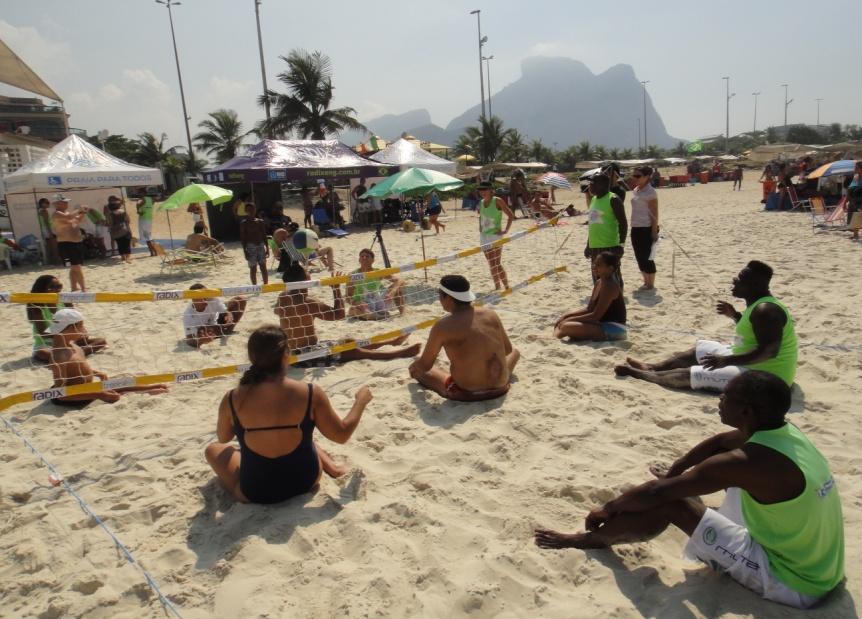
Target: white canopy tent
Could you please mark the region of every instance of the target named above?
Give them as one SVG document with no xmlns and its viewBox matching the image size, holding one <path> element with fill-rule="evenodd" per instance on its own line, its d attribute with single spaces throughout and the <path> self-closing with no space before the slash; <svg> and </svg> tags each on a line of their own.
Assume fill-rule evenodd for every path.
<svg viewBox="0 0 862 619">
<path fill-rule="evenodd" d="M 426 151 L 407 139 L 402 138 L 390 144 L 386 148 L 370 156 L 372 160 L 382 163 L 393 165 L 399 165 L 401 170 L 416 167 L 447 173 L 451 175 L 455 173 L 457 164 Z"/>
<path fill-rule="evenodd" d="M 112 156 L 73 134 L 56 145 L 44 156 L 30 162 L 4 178 L 6 196 L 13 233 L 19 239 L 31 233 L 42 240 L 37 215 L 37 202 L 42 197 L 52 198 L 56 193 L 69 193 L 73 204 L 92 204 L 104 199 L 111 190 L 131 186 L 157 186 L 163 184 L 162 170 L 132 164 Z"/>
</svg>

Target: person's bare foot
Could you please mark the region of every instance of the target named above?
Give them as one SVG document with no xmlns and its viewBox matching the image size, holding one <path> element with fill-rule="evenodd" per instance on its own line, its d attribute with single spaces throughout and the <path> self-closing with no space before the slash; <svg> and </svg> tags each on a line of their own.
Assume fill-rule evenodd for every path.
<svg viewBox="0 0 862 619">
<path fill-rule="evenodd" d="M 170 390 L 167 384 L 157 384 L 142 392 L 152 395 L 157 395 L 166 393 Z"/>
<path fill-rule="evenodd" d="M 107 390 L 99 393 L 97 397 L 101 400 L 107 403 L 114 403 L 121 399 L 121 394 L 115 391 L 111 390 Z"/>
<path fill-rule="evenodd" d="M 403 334 L 393 339 L 388 342 L 387 343 L 391 345 L 399 345 L 403 343 L 409 338 L 409 334 Z"/>
<path fill-rule="evenodd" d="M 634 376 L 634 369 L 628 365 L 621 364 L 614 366 L 614 371 L 615 375 L 620 376 Z"/>
<path fill-rule="evenodd" d="M 640 361 L 632 357 L 626 357 L 626 363 L 633 368 L 643 370 L 648 370 L 646 371 L 652 370 L 651 365 L 645 362 Z"/>
<path fill-rule="evenodd" d="M 547 549 L 555 549 L 570 548 L 587 549 L 606 548 L 607 544 L 599 540 L 595 534 L 589 532 L 574 534 L 568 534 L 537 528 L 534 532 L 534 539 L 537 546 Z"/>
</svg>

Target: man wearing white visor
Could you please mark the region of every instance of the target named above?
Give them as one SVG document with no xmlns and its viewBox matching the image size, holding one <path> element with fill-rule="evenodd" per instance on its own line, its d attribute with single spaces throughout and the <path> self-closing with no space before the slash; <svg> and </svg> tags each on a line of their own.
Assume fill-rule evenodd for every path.
<svg viewBox="0 0 862 619">
<path fill-rule="evenodd" d="M 510 376 L 521 355 L 513 347 L 498 315 L 490 308 L 473 306 L 476 296 L 471 290 L 467 279 L 459 275 L 447 275 L 442 278 L 438 288 L 440 303 L 449 314 L 434 325 L 421 356 L 410 365 L 410 375 L 423 385 L 435 391 L 444 398 L 460 401 L 477 401 L 494 399 L 507 393 L 510 387 Z M 433 366 L 442 347 L 445 351 L 450 363 L 450 373 Z"/>
</svg>

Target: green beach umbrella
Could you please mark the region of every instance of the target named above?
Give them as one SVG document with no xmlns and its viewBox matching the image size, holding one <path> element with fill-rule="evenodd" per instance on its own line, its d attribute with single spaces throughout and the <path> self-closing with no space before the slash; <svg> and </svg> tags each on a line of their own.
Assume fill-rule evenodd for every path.
<svg viewBox="0 0 862 619">
<path fill-rule="evenodd" d="M 219 204 L 229 201 L 233 196 L 233 192 L 214 185 L 200 184 L 190 184 L 173 193 L 168 199 L 157 207 L 157 211 L 170 210 L 175 210 L 179 207 L 193 203 L 197 203 L 210 201 L 214 204 Z"/>
<path fill-rule="evenodd" d="M 432 190 L 445 191 L 456 189 L 464 185 L 463 181 L 444 173 L 432 170 L 420 168 L 409 168 L 398 173 L 377 184 L 363 195 L 370 197 L 384 197 L 388 195 L 401 194 L 424 193 Z"/>
<path fill-rule="evenodd" d="M 692 142 L 687 145 L 687 152 L 691 153 L 700 152 L 703 150 L 703 143 L 699 140 L 697 140 Z"/>
</svg>

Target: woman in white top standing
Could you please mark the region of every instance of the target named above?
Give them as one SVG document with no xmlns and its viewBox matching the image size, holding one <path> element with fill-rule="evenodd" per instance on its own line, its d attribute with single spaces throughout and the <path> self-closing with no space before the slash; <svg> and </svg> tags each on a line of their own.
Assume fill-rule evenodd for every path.
<svg viewBox="0 0 862 619">
<path fill-rule="evenodd" d="M 657 193 L 650 183 L 653 170 L 648 166 L 635 168 L 633 176 L 634 186 L 631 201 L 632 208 L 630 221 L 631 225 L 630 237 L 635 256 L 644 281 L 641 290 L 653 290 L 655 286 L 656 269 L 655 262 L 650 259 L 653 244 L 659 239 L 659 224 L 658 201 Z"/>
</svg>

